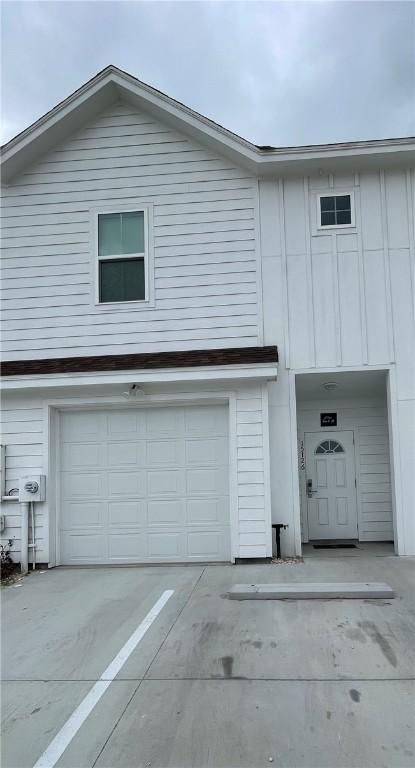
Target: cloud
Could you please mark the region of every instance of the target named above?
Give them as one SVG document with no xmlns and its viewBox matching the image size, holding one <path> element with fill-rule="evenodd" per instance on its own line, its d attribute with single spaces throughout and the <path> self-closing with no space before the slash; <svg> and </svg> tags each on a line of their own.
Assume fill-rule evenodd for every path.
<svg viewBox="0 0 415 768">
<path fill-rule="evenodd" d="M 415 131 L 415 5 L 407 2 L 115 2 L 4 2 L 2 28 L 2 131 L 4 141 L 21 130 L 111 62 L 256 143 L 282 145 L 413 135 Z"/>
</svg>

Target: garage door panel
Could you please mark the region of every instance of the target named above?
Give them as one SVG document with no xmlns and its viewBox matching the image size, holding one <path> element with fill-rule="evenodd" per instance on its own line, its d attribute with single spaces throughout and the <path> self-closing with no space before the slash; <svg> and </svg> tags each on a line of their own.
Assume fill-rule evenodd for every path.
<svg viewBox="0 0 415 768">
<path fill-rule="evenodd" d="M 194 439 L 187 439 L 185 442 L 185 464 L 190 465 L 211 464 L 215 465 L 219 464 L 226 465 L 227 457 L 227 446 L 223 438 L 198 438 Z"/>
<path fill-rule="evenodd" d="M 106 435 L 106 429 L 107 423 L 105 414 L 101 412 L 88 412 L 82 411 L 78 413 L 71 413 L 68 419 L 69 414 L 64 414 L 61 426 L 61 434 L 63 442 L 75 440 L 81 442 L 90 441 L 92 442 L 105 439 Z"/>
<path fill-rule="evenodd" d="M 128 561 L 137 562 L 137 560 L 145 560 L 147 557 L 147 537 L 145 532 L 129 532 L 128 535 L 121 533 L 111 533 L 108 538 L 108 555 L 109 561 L 123 562 Z"/>
<path fill-rule="evenodd" d="M 92 527 L 103 527 L 106 522 L 106 505 L 101 502 L 92 502 L 88 503 L 84 502 L 79 503 L 67 502 L 61 507 L 61 521 L 62 529 L 69 529 L 80 528 L 84 529 Z"/>
<path fill-rule="evenodd" d="M 225 528 L 229 519 L 228 501 L 227 497 L 222 498 L 192 499 L 187 500 L 187 524 L 191 526 L 197 525 L 222 524 Z"/>
<path fill-rule="evenodd" d="M 183 433 L 183 410 L 179 408 L 149 408 L 146 412 L 146 432 L 148 437 L 156 437 L 167 436 L 176 437 Z"/>
<path fill-rule="evenodd" d="M 159 533 L 149 533 L 148 538 L 148 556 L 155 559 L 159 558 L 174 559 L 174 560 L 183 559 L 184 555 L 183 546 L 183 536 L 178 532 L 161 532 Z"/>
<path fill-rule="evenodd" d="M 63 443 L 62 448 L 62 461 L 64 466 L 70 466 L 74 469 L 101 468 L 105 458 L 105 446 L 101 443 L 84 443 L 77 442 L 73 443 Z"/>
<path fill-rule="evenodd" d="M 91 533 L 82 532 L 82 536 L 74 533 L 66 533 L 63 538 L 63 548 L 62 555 L 65 562 L 77 564 L 86 563 L 99 563 L 107 561 L 108 556 L 107 537 L 105 534 Z"/>
<path fill-rule="evenodd" d="M 187 536 L 187 547 L 189 557 L 204 559 L 208 560 L 215 557 L 217 553 L 222 551 L 224 553 L 228 550 L 229 542 L 226 540 L 229 533 L 221 531 L 211 531 L 207 532 L 199 531 L 189 532 Z"/>
<path fill-rule="evenodd" d="M 175 469 L 167 470 L 160 470 L 148 471 L 147 476 L 147 491 L 148 497 L 167 495 L 171 496 L 180 495 L 183 491 L 183 472 Z"/>
<path fill-rule="evenodd" d="M 185 411 L 184 418 L 185 434 L 199 435 L 203 437 L 210 436 L 227 436 L 228 430 L 227 417 L 223 418 L 223 409 L 206 406 L 201 408 L 195 409 L 190 408 Z"/>
<path fill-rule="evenodd" d="M 61 546 L 61 563 L 172 562 L 206 560 L 226 560 L 230 558 L 228 464 L 227 407 L 207 406 L 127 408 L 118 411 L 66 412 L 61 415 L 61 501 L 60 510 Z"/>
<path fill-rule="evenodd" d="M 140 430 L 140 422 L 137 418 L 137 411 L 132 409 L 127 411 L 115 411 L 108 413 L 107 419 L 108 427 L 108 438 L 117 437 L 121 437 L 137 436 Z"/>
<path fill-rule="evenodd" d="M 108 505 L 108 523 L 111 528 L 116 528 L 119 526 L 139 526 L 144 528 L 147 524 L 147 504 L 145 500 L 139 501 L 136 500 L 132 501 L 124 501 L 110 502 Z"/>
<path fill-rule="evenodd" d="M 186 493 L 191 495 L 210 494 L 225 494 L 227 489 L 228 475 L 226 469 L 214 468 L 207 468 L 186 469 Z"/>
<path fill-rule="evenodd" d="M 146 443 L 143 441 L 132 440 L 130 441 L 109 442 L 107 446 L 107 463 L 109 467 L 140 466 L 145 465 Z"/>
<path fill-rule="evenodd" d="M 91 499 L 104 498 L 105 494 L 105 489 L 103 486 L 103 478 L 101 473 L 93 472 L 68 472 L 63 474 L 62 479 L 62 497 L 64 500 L 81 499 Z"/>
<path fill-rule="evenodd" d="M 165 465 L 172 466 L 176 466 L 183 465 L 184 451 L 183 442 L 176 439 L 165 439 L 163 440 L 149 440 L 147 443 L 147 464 L 150 466 L 161 466 Z"/>
<path fill-rule="evenodd" d="M 147 516 L 148 526 L 183 526 L 186 522 L 186 511 L 185 504 L 182 499 L 181 501 L 169 499 L 164 501 L 161 500 L 149 501 L 147 509 Z"/>
<path fill-rule="evenodd" d="M 144 497 L 146 494 L 146 472 L 137 470 L 133 472 L 120 471 L 116 472 L 108 472 L 108 494 L 110 498 L 116 496 L 135 496 Z"/>
</svg>

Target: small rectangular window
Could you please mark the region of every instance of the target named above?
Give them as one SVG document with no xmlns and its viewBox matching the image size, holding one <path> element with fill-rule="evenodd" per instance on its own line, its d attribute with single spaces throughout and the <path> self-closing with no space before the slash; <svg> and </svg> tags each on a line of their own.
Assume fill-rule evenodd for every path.
<svg viewBox="0 0 415 768">
<path fill-rule="evenodd" d="M 98 268 L 99 302 L 104 303 L 109 302 L 142 301 L 146 299 L 146 261 L 145 210 L 98 214 Z"/>
<path fill-rule="evenodd" d="M 320 226 L 323 227 L 343 226 L 352 224 L 352 218 L 351 195 L 348 194 L 342 195 L 320 196 Z"/>
</svg>

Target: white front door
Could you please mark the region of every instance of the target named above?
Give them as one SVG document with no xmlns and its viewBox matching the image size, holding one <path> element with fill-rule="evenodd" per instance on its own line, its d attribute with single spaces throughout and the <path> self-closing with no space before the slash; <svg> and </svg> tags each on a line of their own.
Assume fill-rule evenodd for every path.
<svg viewBox="0 0 415 768">
<path fill-rule="evenodd" d="M 305 433 L 307 510 L 309 533 L 309 539 L 358 539 L 354 451 L 353 431 L 340 431 L 338 432 Z"/>
</svg>

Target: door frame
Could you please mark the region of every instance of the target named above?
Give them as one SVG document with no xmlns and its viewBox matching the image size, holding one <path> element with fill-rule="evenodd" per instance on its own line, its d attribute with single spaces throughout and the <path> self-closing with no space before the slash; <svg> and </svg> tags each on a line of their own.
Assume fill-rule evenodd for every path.
<svg viewBox="0 0 415 768">
<path fill-rule="evenodd" d="M 360 532 L 361 514 L 360 495 L 358 492 L 358 484 L 360 480 L 360 475 L 357 470 L 358 465 L 357 458 L 358 454 L 356 445 L 357 431 L 355 428 L 336 428 L 330 429 L 306 431 L 301 433 L 304 450 L 305 475 L 304 480 L 307 481 L 307 468 L 306 437 L 307 434 L 318 435 L 322 435 L 322 441 L 325 435 L 336 434 L 343 432 L 351 432 L 353 437 L 353 450 L 351 455 L 354 471 L 355 485 L 354 492 L 356 503 L 356 512 L 357 540 L 360 541 L 359 532 Z M 302 519 L 304 534 L 304 543 L 309 541 L 308 507 L 307 500 L 306 487 L 301 489 L 303 505 L 302 503 L 303 511 Z M 307 539 L 305 539 L 305 532 L 307 535 Z"/>
</svg>

